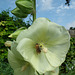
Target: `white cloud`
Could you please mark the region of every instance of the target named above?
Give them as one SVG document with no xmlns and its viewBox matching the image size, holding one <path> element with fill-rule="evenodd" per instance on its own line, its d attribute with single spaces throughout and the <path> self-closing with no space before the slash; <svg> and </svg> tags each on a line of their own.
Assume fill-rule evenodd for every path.
<svg viewBox="0 0 75 75">
<path fill-rule="evenodd" d="M 70 6 L 71 9 L 75 9 L 75 1 L 72 1 L 72 4 Z"/>
<path fill-rule="evenodd" d="M 68 6 L 64 6 L 62 3 L 59 7 L 58 5 L 58 9 L 57 7 L 56 13 L 60 13 L 61 12 L 65 9 L 70 9 L 70 7 Z"/>
<path fill-rule="evenodd" d="M 54 8 L 52 5 L 53 0 L 41 0 L 41 10 L 50 10 Z"/>
<path fill-rule="evenodd" d="M 66 27 L 68 29 L 71 27 L 75 27 L 75 21 L 72 22 L 67 24 Z"/>
</svg>

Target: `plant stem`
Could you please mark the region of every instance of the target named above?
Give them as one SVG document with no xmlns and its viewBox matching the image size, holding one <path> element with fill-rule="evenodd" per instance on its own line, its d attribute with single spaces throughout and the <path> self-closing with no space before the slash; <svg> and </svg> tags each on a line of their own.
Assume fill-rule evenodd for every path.
<svg viewBox="0 0 75 75">
<path fill-rule="evenodd" d="M 33 18 L 33 22 L 36 18 L 36 0 L 34 0 L 34 7 Z"/>
</svg>

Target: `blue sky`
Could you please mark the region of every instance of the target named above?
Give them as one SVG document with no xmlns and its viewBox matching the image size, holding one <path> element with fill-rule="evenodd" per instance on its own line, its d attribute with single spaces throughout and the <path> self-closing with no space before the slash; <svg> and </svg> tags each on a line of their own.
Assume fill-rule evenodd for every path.
<svg viewBox="0 0 75 75">
<path fill-rule="evenodd" d="M 69 8 L 66 4 L 65 6 L 65 0 L 36 0 L 37 2 L 36 6 L 37 8 L 37 18 L 40 17 L 45 17 L 50 19 L 51 21 L 63 26 L 68 29 L 70 28 L 68 27 L 75 27 L 75 0 L 71 0 Z M 17 0 L 0 0 L 0 12 L 3 10 L 5 10 L 9 8 L 10 8 L 10 10 L 14 9 L 16 7 L 15 2 Z"/>
</svg>

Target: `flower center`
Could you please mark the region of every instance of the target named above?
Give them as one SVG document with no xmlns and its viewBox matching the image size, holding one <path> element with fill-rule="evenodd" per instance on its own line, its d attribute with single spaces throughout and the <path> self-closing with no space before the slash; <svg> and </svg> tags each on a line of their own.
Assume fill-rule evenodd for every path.
<svg viewBox="0 0 75 75">
<path fill-rule="evenodd" d="M 39 44 L 37 42 L 35 46 L 36 50 L 37 53 L 41 53 L 42 50 L 45 54 L 47 52 L 47 48 L 44 47 L 43 44 Z"/>
<path fill-rule="evenodd" d="M 42 45 L 40 45 L 37 43 L 36 42 L 35 49 L 36 47 L 36 52 L 39 53 L 41 53 L 42 47 Z"/>
</svg>

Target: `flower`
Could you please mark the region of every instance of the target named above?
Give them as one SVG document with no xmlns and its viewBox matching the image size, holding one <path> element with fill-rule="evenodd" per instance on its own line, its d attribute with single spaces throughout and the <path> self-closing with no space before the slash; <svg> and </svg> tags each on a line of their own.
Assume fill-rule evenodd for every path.
<svg viewBox="0 0 75 75">
<path fill-rule="evenodd" d="M 11 66 L 14 70 L 14 75 L 34 75 L 36 71 L 35 71 L 29 63 L 24 60 L 22 56 L 18 53 L 16 49 L 17 43 L 14 41 L 11 46 L 11 50 L 8 50 L 8 60 Z"/>
<path fill-rule="evenodd" d="M 18 52 L 20 54 L 24 61 L 25 61 L 31 64 L 34 69 L 40 74 L 46 73 L 48 71 L 52 71 L 54 70 L 61 65 L 64 61 L 67 53 L 70 46 L 70 36 L 68 32 L 64 27 L 57 24 L 49 21 L 48 19 L 44 18 L 39 18 L 35 20 L 31 26 L 27 29 L 22 31 L 18 36 L 16 40 L 17 44 L 16 48 L 17 52 L 16 53 Z"/>
<path fill-rule="evenodd" d="M 14 42 L 11 44 L 11 50 L 8 50 L 8 60 L 11 66 L 14 70 L 14 75 L 38 75 L 35 69 L 33 69 L 33 68 L 29 63 L 25 61 L 21 55 L 17 52 L 16 48 L 17 44 L 16 41 L 12 41 Z M 51 75 L 59 73 L 57 72 L 59 71 L 55 71 L 58 69 L 51 71 L 45 73 L 45 75 L 50 75 L 51 73 Z"/>
</svg>

